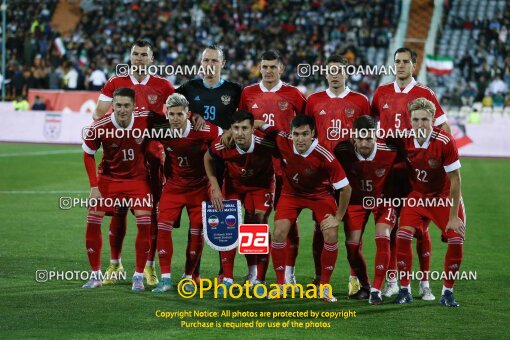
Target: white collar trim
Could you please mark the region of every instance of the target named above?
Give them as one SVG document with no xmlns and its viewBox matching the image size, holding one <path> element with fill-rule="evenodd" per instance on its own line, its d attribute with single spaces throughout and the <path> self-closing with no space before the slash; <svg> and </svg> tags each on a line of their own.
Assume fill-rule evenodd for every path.
<svg viewBox="0 0 510 340">
<path fill-rule="evenodd" d="M 283 82 L 281 80 L 270 90 L 269 90 L 264 86 L 262 80 L 259 84 L 259 86 L 263 93 L 264 92 L 277 92 L 283 86 Z"/>
<path fill-rule="evenodd" d="M 186 127 L 182 134 L 182 138 L 183 137 L 187 138 L 191 130 L 191 124 L 189 119 L 187 119 L 186 123 Z"/>
<path fill-rule="evenodd" d="M 242 150 L 236 143 L 236 149 L 241 155 L 246 154 L 253 153 L 255 145 L 255 139 L 254 135 L 252 135 L 251 142 L 251 144 L 247 151 Z"/>
<path fill-rule="evenodd" d="M 413 137 L 414 143 L 415 148 L 427 149 L 430 143 L 430 139 L 433 131 L 432 129 L 430 133 L 422 145 L 419 144 L 416 138 L 417 137 Z"/>
<path fill-rule="evenodd" d="M 138 82 L 136 78 L 134 76 L 130 75 L 130 78 L 133 84 L 136 85 L 146 85 L 148 82 L 150 78 L 150 75 L 148 75 L 140 82 Z"/>
<path fill-rule="evenodd" d="M 339 95 L 335 95 L 329 88 L 326 90 L 326 94 L 331 98 L 342 98 L 342 99 L 348 95 L 351 91 L 347 86 L 346 86 L 344 90 Z"/>
<path fill-rule="evenodd" d="M 373 161 L 375 157 L 377 150 L 377 143 L 375 143 L 374 148 L 371 154 L 366 158 L 364 158 L 356 149 L 355 151 L 356 157 L 357 155 L 358 160 L 363 161 Z"/>
<path fill-rule="evenodd" d="M 413 76 L 412 79 L 410 83 L 405 87 L 403 91 L 401 91 L 399 86 L 398 85 L 396 79 L 394 82 L 394 89 L 396 93 L 406 93 L 406 94 L 410 92 L 413 87 L 417 84 L 417 81 L 416 81 Z"/>
<path fill-rule="evenodd" d="M 130 129 L 133 127 L 134 123 L 134 115 L 132 112 L 131 116 L 131 120 L 129 125 L 125 128 L 124 128 L 121 126 L 119 124 L 116 120 L 115 117 L 115 113 L 112 113 L 111 116 L 111 120 L 114 126 L 118 129 Z"/>
<path fill-rule="evenodd" d="M 311 154 L 318 144 L 318 140 L 316 139 L 314 139 L 314 140 L 308 150 L 307 150 L 303 153 L 299 153 L 293 143 L 293 150 L 296 155 L 299 155 L 305 158 L 309 155 Z"/>
</svg>

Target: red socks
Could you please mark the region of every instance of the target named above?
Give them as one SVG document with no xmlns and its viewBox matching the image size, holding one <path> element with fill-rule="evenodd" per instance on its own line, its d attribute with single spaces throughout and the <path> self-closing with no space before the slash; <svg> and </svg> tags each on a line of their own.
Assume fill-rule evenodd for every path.
<svg viewBox="0 0 510 340">
<path fill-rule="evenodd" d="M 428 274 L 430 270 L 431 246 L 432 248 L 430 236 L 428 229 L 423 232 L 419 229 L 416 230 L 415 236 L 417 241 L 416 246 L 417 253 L 419 260 L 420 266 L 420 270 L 424 276 L 423 281 L 429 281 Z"/>
<path fill-rule="evenodd" d="M 171 263 L 173 252 L 173 247 L 172 232 L 173 228 L 171 224 L 163 222 L 159 222 L 158 227 L 157 246 L 160 266 L 161 270 L 161 274 L 171 274 Z"/>
<path fill-rule="evenodd" d="M 199 260 L 200 259 L 203 247 L 203 243 L 202 228 L 196 228 L 190 227 L 190 239 L 188 255 L 186 259 L 185 270 L 185 275 L 192 276 L 192 275 Z"/>
<path fill-rule="evenodd" d="M 221 263 L 223 270 L 223 274 L 224 278 L 228 278 L 233 280 L 234 277 L 233 274 L 234 261 L 236 254 L 237 249 L 231 249 L 233 250 L 225 251 L 221 251 L 220 253 L 221 259 Z"/>
<path fill-rule="evenodd" d="M 448 237 L 448 245 L 447 252 L 445 257 L 444 266 L 444 272 L 446 273 L 447 279 L 444 280 L 443 283 L 446 288 L 453 288 L 454 282 L 456 280 L 448 279 L 454 277 L 455 273 L 459 271 L 462 260 L 463 254 L 463 238 L 460 236 Z"/>
<path fill-rule="evenodd" d="M 390 258 L 390 238 L 387 236 L 376 236 L 375 240 L 376 244 L 375 264 L 374 265 L 375 268 L 372 288 L 374 288 L 380 291 L 386 275 Z"/>
<path fill-rule="evenodd" d="M 335 266 L 338 255 L 338 242 L 330 243 L 324 242 L 321 258 L 322 269 L 321 274 L 321 284 L 329 284 L 331 276 Z"/>
<path fill-rule="evenodd" d="M 136 264 L 135 272 L 139 273 L 143 273 L 149 251 L 150 251 L 150 237 L 151 215 L 144 215 L 136 217 L 136 222 L 138 230 L 135 242 Z"/>
<path fill-rule="evenodd" d="M 347 256 L 351 269 L 351 274 L 353 270 L 358 278 L 362 286 L 369 286 L 367 270 L 366 263 L 363 255 L 361 251 L 361 246 L 359 242 L 351 241 L 346 241 L 345 243 L 347 251 Z"/>
<path fill-rule="evenodd" d="M 93 271 L 97 271 L 101 269 L 101 257 L 102 243 L 101 224 L 103 217 L 89 212 L 87 217 L 86 232 L 86 245 L 87 253 L 92 272 Z"/>
<path fill-rule="evenodd" d="M 115 212 L 111 219 L 109 230 L 110 256 L 110 260 L 121 260 L 121 253 L 124 239 L 126 234 L 127 216 L 128 209 L 124 208 L 118 208 Z"/>
<path fill-rule="evenodd" d="M 300 237 L 299 236 L 297 221 L 295 221 L 291 226 L 287 238 L 286 261 L 285 265 L 288 266 L 295 267 L 296 260 L 298 255 Z"/>
<path fill-rule="evenodd" d="M 322 269 L 321 266 L 321 257 L 324 241 L 322 232 L 320 228 L 320 224 L 316 223 L 314 228 L 313 241 L 312 248 L 313 246 L 313 255 L 315 270 L 315 275 L 316 277 L 320 277 Z"/>
<path fill-rule="evenodd" d="M 413 254 L 412 247 L 413 233 L 407 230 L 403 229 L 399 229 L 397 233 L 397 260 L 398 270 L 401 272 L 406 272 L 410 273 L 412 269 Z M 410 275 L 403 275 L 400 280 L 401 286 L 405 287 L 409 286 L 410 282 Z"/>
<path fill-rule="evenodd" d="M 151 215 L 150 237 L 150 250 L 148 256 L 147 261 L 154 261 L 157 248 L 157 240 L 158 228 L 157 215 L 158 214 L 153 211 Z"/>
<path fill-rule="evenodd" d="M 286 254 L 286 249 L 287 243 L 285 242 L 280 243 L 278 242 L 272 241 L 271 246 L 272 260 L 274 268 L 276 274 L 277 284 L 285 284 L 285 274 Z"/>
</svg>

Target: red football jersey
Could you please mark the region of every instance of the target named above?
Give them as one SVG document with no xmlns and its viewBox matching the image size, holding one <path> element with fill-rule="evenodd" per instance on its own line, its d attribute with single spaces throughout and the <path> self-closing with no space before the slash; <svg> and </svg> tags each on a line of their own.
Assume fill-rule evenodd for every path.
<svg viewBox="0 0 510 340">
<path fill-rule="evenodd" d="M 125 87 L 133 89 L 135 92 L 135 105 L 138 110 L 143 111 L 151 111 L 164 116 L 164 105 L 168 97 L 175 92 L 174 88 L 168 80 L 156 75 L 147 75 L 145 79 L 140 82 L 137 81 L 136 78 L 130 75 L 123 76 L 113 76 L 106 82 L 101 91 L 99 98 L 102 101 L 113 101 L 113 94 L 116 89 Z"/>
<path fill-rule="evenodd" d="M 346 87 L 344 91 L 337 96 L 329 90 L 314 93 L 308 97 L 305 114 L 314 118 L 316 126 L 317 137 L 320 144 L 332 151 L 338 143 L 349 139 L 354 120 L 360 116 L 365 115 L 370 115 L 370 104 L 368 98 L 359 92 L 353 91 Z"/>
<path fill-rule="evenodd" d="M 273 127 L 266 126 L 265 132 L 269 138 L 274 138 L 280 155 L 283 173 L 283 185 L 282 194 L 290 195 L 309 198 L 314 198 L 332 195 L 330 185 L 335 189 L 340 189 L 348 185 L 349 182 L 341 165 L 329 151 L 319 144 L 317 139 L 314 139 L 309 149 L 304 154 L 299 154 L 295 148 L 292 140 L 289 135 Z"/>
<path fill-rule="evenodd" d="M 306 104 L 306 100 L 303 94 L 295 87 L 287 84 L 280 81 L 277 85 L 270 90 L 266 89 L 262 82 L 248 86 L 242 90 L 239 109 L 252 112 L 255 118 L 259 120 L 263 120 L 268 124 L 277 128 L 282 131 L 290 132 L 290 123 L 293 117 L 297 114 L 304 114 Z"/>
<path fill-rule="evenodd" d="M 246 192 L 252 190 L 257 190 L 263 188 L 270 188 L 274 181 L 274 174 L 272 156 L 276 156 L 276 145 L 272 141 L 253 135 L 251 146 L 246 152 L 237 146 L 234 148 L 225 148 L 220 142 L 219 138 L 214 142 L 209 150 L 212 156 L 221 159 L 225 161 L 226 169 L 224 176 L 224 185 L 235 190 L 237 192 Z"/>
<path fill-rule="evenodd" d="M 403 90 L 399 88 L 396 81 L 379 86 L 376 90 L 373 97 L 371 109 L 372 115 L 380 120 L 380 128 L 386 131 L 402 130 L 411 128 L 411 121 L 410 114 L 408 110 L 408 104 L 417 98 L 423 97 L 433 102 L 436 107 L 434 126 L 439 126 L 448 121 L 445 113 L 441 107 L 433 91 L 429 88 L 417 82 L 413 79 Z"/>
<path fill-rule="evenodd" d="M 160 141 L 163 145 L 167 158 L 165 165 L 165 173 L 167 180 L 164 190 L 181 191 L 189 192 L 188 191 L 208 186 L 208 181 L 205 171 L 203 158 L 209 144 L 217 138 L 222 132 L 221 128 L 207 122 L 205 126 L 200 130 L 194 130 L 191 123 L 188 119 L 186 129 L 183 131 L 182 138 L 174 138 Z"/>
<path fill-rule="evenodd" d="M 130 125 L 126 128 L 122 128 L 115 119 L 114 114 L 109 114 L 92 123 L 88 135 L 92 138 L 86 138 L 81 148 L 87 153 L 93 155 L 101 146 L 103 149 L 103 154 L 98 173 L 100 176 L 109 180 L 119 181 L 134 180 L 147 180 L 147 173 L 144 153 L 147 140 L 143 138 L 134 138 L 143 136 L 143 131 L 146 131 L 150 112 L 133 112 Z M 136 133 L 131 132 L 136 129 Z"/>
<path fill-rule="evenodd" d="M 447 173 L 459 169 L 461 166 L 458 154 L 458 149 L 452 136 L 439 128 L 434 127 L 431 133 L 424 143 L 420 146 L 414 137 L 408 137 L 398 140 L 403 151 L 411 170 L 411 180 L 412 190 L 428 196 L 436 196 L 445 197 L 449 196 L 450 184 Z"/>
<path fill-rule="evenodd" d="M 355 205 L 363 205 L 363 197 L 388 197 L 391 175 L 391 170 L 397 158 L 397 148 L 393 146 L 389 146 L 382 142 L 377 142 L 372 153 L 366 158 L 357 152 L 350 142 L 345 142 L 338 145 L 335 149 L 335 154 L 343 167 L 352 186 L 352 192 L 350 200 L 350 204 Z"/>
</svg>

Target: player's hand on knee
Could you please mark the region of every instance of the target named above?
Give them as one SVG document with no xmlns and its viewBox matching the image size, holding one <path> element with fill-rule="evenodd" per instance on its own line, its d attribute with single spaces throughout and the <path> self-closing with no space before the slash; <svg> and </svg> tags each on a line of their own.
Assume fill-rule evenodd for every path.
<svg viewBox="0 0 510 340">
<path fill-rule="evenodd" d="M 340 222 L 337 220 L 336 216 L 330 214 L 326 214 L 325 216 L 326 218 L 322 221 L 321 222 L 321 230 L 325 231 L 324 230 L 332 228 L 337 228 Z"/>
<path fill-rule="evenodd" d="M 212 189 L 211 192 L 211 201 L 213 205 L 214 208 L 218 211 L 222 211 L 224 207 L 223 204 L 223 197 L 221 193 L 221 190 L 216 189 Z"/>
<path fill-rule="evenodd" d="M 449 220 L 447 225 L 446 228 L 446 233 L 450 229 L 463 237 L 465 236 L 465 226 L 463 222 L 459 217 L 455 217 L 455 219 L 451 220 Z"/>
</svg>

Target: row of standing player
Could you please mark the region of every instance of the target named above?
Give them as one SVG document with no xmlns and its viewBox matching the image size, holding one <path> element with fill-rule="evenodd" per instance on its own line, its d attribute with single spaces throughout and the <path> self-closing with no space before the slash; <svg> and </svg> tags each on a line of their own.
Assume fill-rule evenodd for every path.
<svg viewBox="0 0 510 340">
<path fill-rule="evenodd" d="M 279 55 L 273 52 L 264 53 L 261 62 L 262 82 L 248 87 L 242 91 L 239 85 L 220 79 L 221 69 L 225 62 L 221 50 L 215 47 L 205 49 L 202 55 L 202 65 L 215 67 L 215 73 L 205 75 L 203 79 L 193 80 L 180 87 L 178 91 L 184 94 L 189 100 L 191 111 L 199 114 L 205 119 L 228 127 L 227 119 L 237 107 L 236 103 L 240 102 L 239 107 L 253 112 L 256 117 L 287 132 L 290 120 L 295 115 L 303 112 L 316 118 L 318 138 L 321 143 L 328 147 L 342 140 L 333 141 L 328 140 L 324 132 L 330 127 L 351 127 L 354 119 L 361 115 L 370 113 L 379 117 L 383 129 L 403 129 L 409 127 L 409 113 L 406 106 L 413 98 L 424 97 L 433 101 L 436 107 L 435 125 L 448 130 L 445 116 L 431 90 L 415 82 L 412 76 L 416 59 L 414 52 L 406 49 L 399 49 L 395 54 L 397 73 L 396 82 L 379 87 L 375 94 L 371 109 L 366 97 L 345 87 L 345 76 L 341 74 L 327 76 L 329 86 L 328 90 L 314 94 L 308 98 L 308 103 L 297 89 L 281 82 L 280 76 L 283 71 L 283 63 Z M 137 103 L 145 103 L 145 106 L 138 104 L 138 108 L 149 109 L 154 112 L 162 112 L 162 100 L 171 90 L 171 85 L 158 86 L 157 82 L 164 84 L 163 78 L 147 76 L 136 79 L 136 75 L 128 77 L 113 77 L 104 87 L 98 105 L 97 113 L 106 112 L 113 89 L 125 85 L 134 88 L 137 95 Z M 118 265 L 120 261 L 120 249 L 118 240 L 122 238 L 125 225 L 116 225 L 114 216 L 111 227 L 112 265 Z M 152 51 L 149 44 L 137 42 L 131 50 L 132 64 L 150 63 L 152 59 Z M 295 278 L 293 270 L 297 253 L 299 238 L 296 233 L 289 238 L 290 244 L 286 264 L 287 281 L 292 282 Z M 426 231 L 420 235 L 419 250 L 422 269 L 426 272 L 430 254 L 430 239 Z M 357 259 L 359 265 L 361 256 L 361 242 L 348 238 L 349 259 Z M 355 295 L 358 286 L 355 270 L 352 270 L 350 282 L 350 295 Z M 150 270 L 154 263 L 152 254 L 145 269 L 148 277 L 154 277 L 154 271 Z M 345 65 L 345 59 L 334 56 L 328 60 L 328 64 Z M 396 284 L 389 282 L 385 294 L 395 294 Z M 392 260 L 389 268 L 395 268 L 395 251 L 392 251 Z M 254 272 L 255 263 L 249 262 L 252 277 Z M 426 292 L 428 282 L 422 282 L 422 287 Z M 314 256 L 318 253 L 314 246 Z M 366 287 L 366 281 L 361 284 Z"/>
</svg>

